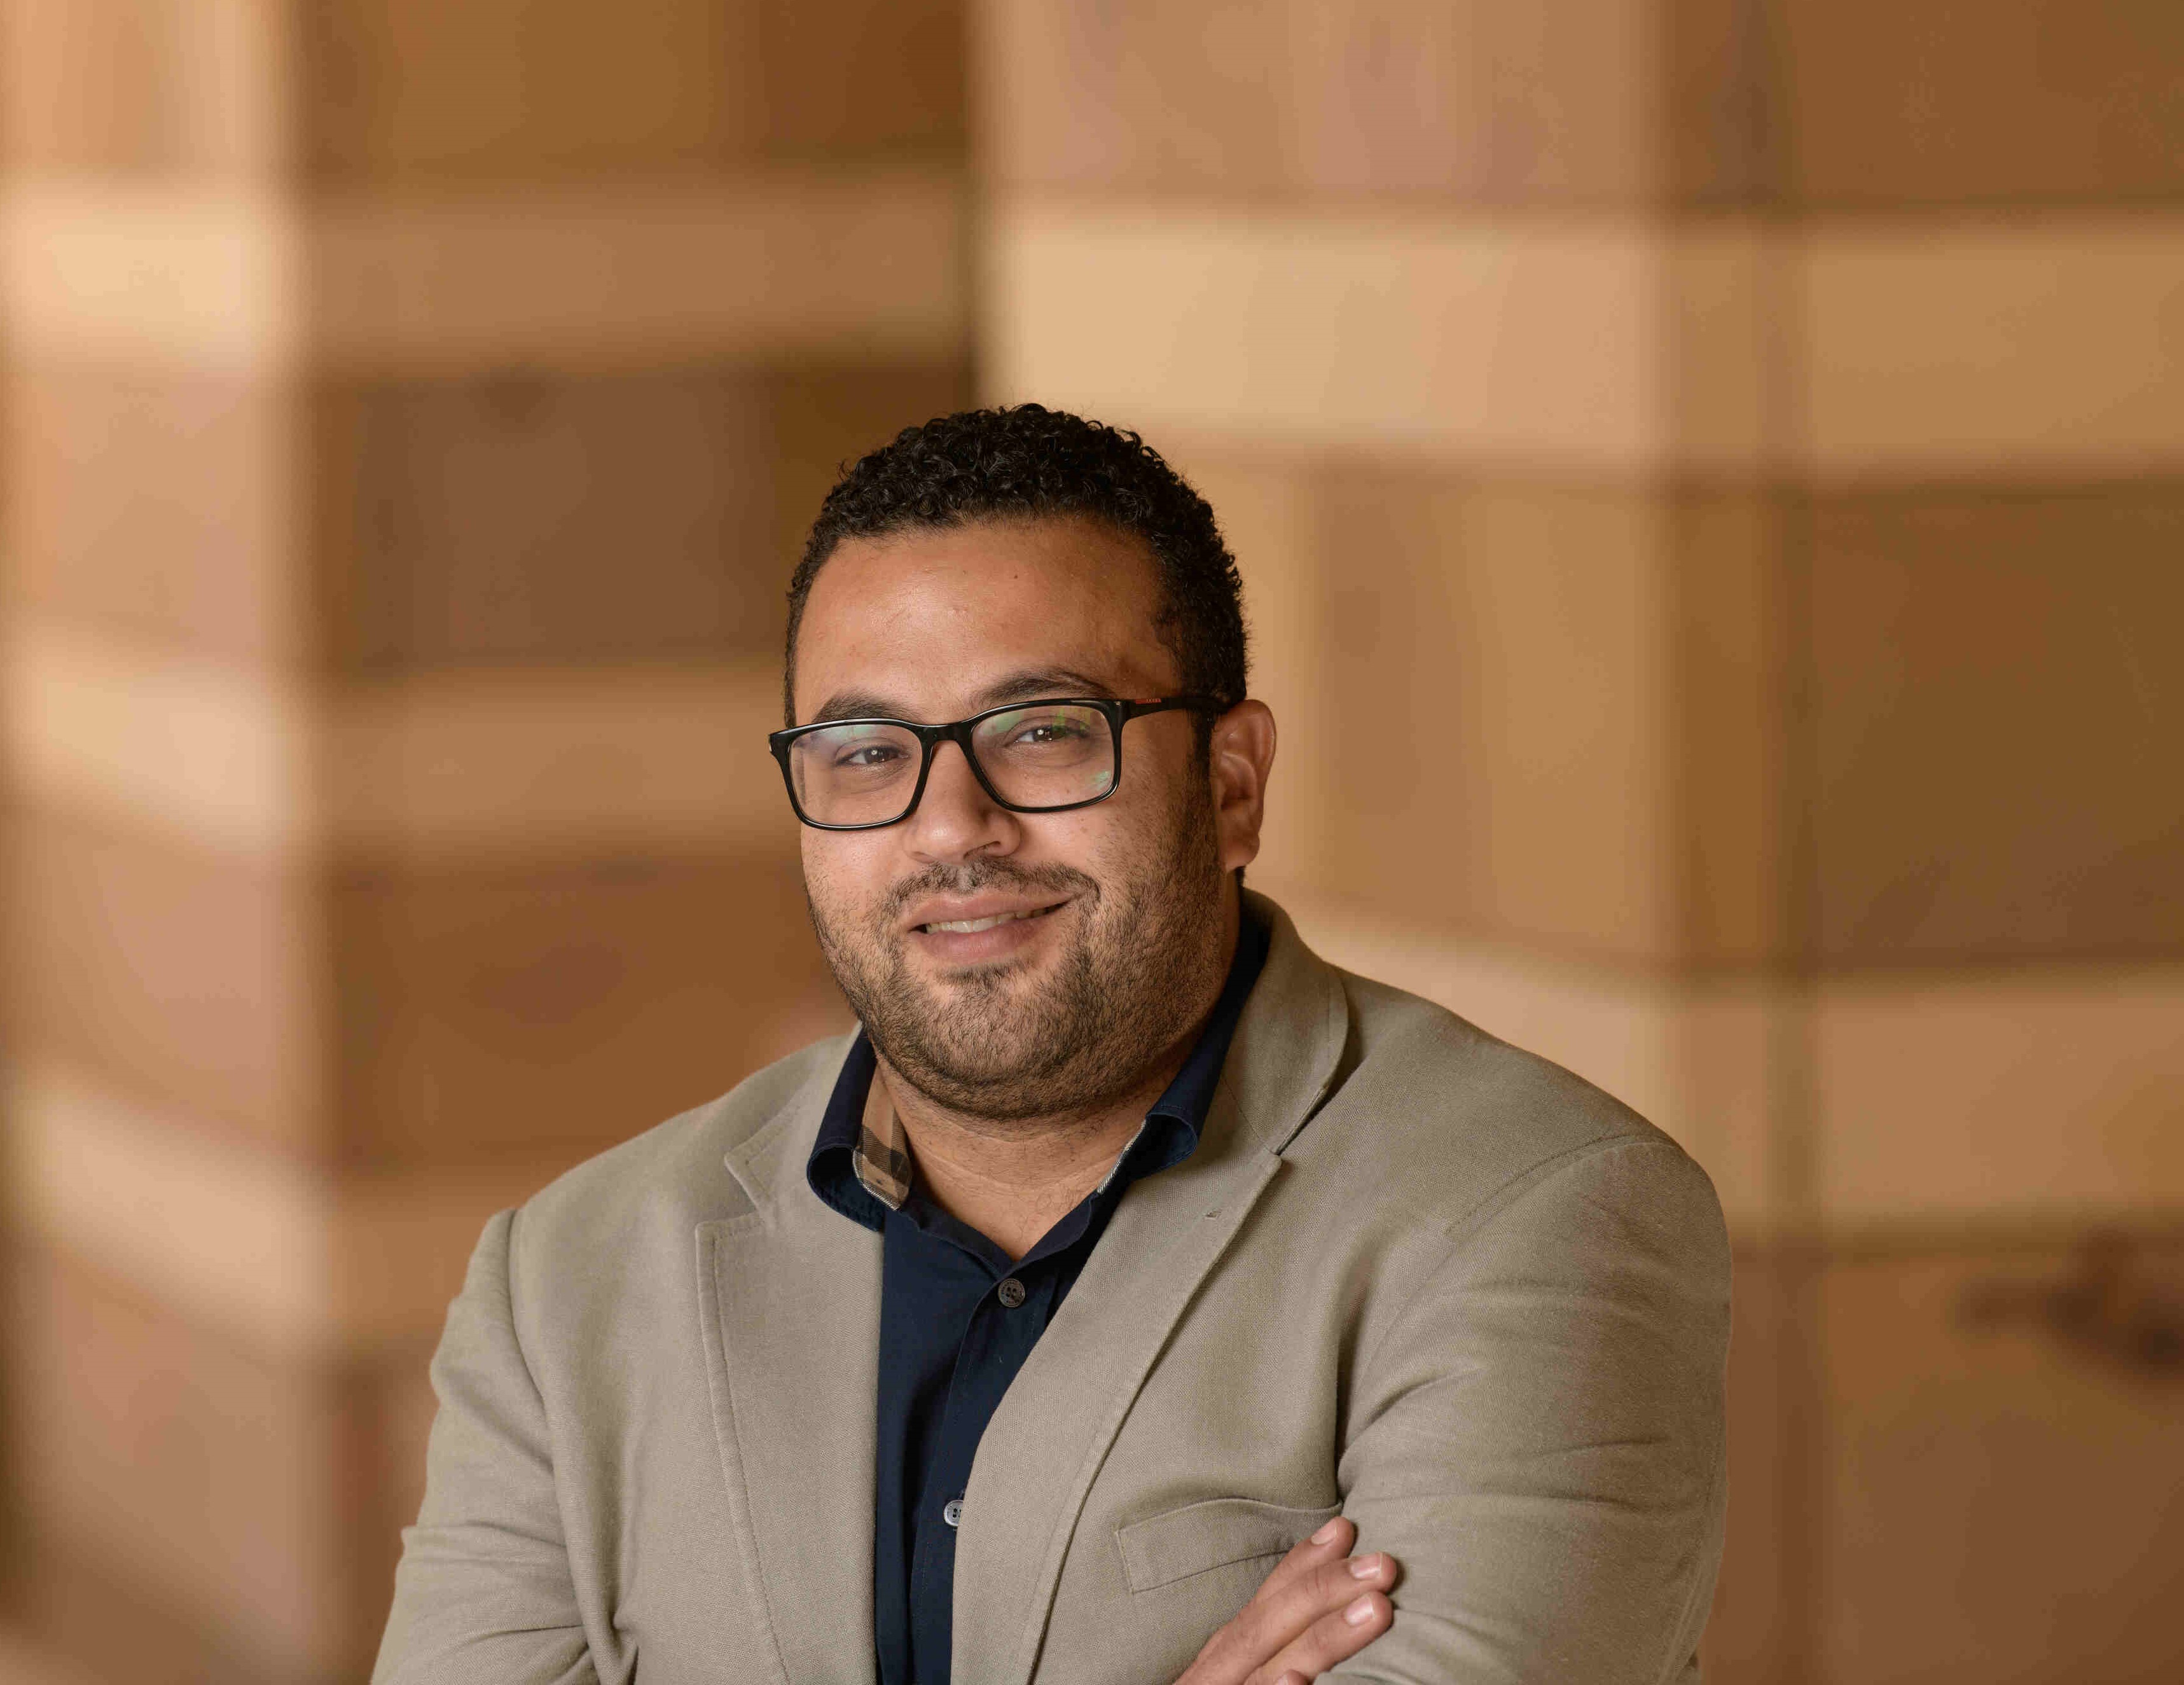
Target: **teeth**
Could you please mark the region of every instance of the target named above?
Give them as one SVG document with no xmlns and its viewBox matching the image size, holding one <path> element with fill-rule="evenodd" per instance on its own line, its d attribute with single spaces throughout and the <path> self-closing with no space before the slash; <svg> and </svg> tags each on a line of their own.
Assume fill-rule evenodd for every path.
<svg viewBox="0 0 2184 1685">
<path fill-rule="evenodd" d="M 929 932 L 974 933 L 994 928 L 1006 923 L 1036 917 L 1047 909 L 1032 909 L 1024 912 L 1010 913 L 970 920 L 929 923 L 922 928 Z"/>
</svg>

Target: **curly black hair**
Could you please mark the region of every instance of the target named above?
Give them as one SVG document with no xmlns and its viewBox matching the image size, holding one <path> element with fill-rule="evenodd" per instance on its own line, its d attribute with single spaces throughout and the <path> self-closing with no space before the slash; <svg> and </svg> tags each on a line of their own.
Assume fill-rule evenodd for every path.
<svg viewBox="0 0 2184 1685">
<path fill-rule="evenodd" d="M 1183 689 L 1232 706 L 1246 695 L 1246 644 L 1240 576 L 1209 505 L 1139 434 L 1033 404 L 950 414 L 908 428 L 850 467 L 823 502 L 789 586 L 784 689 L 785 720 L 795 724 L 793 689 L 799 629 L 812 583 L 834 550 L 846 538 L 876 538 L 910 527 L 941 528 L 980 521 L 1067 516 L 1091 517 L 1143 541 L 1156 563 L 1163 600 L 1155 622 L 1157 634 L 1179 662 Z"/>
</svg>

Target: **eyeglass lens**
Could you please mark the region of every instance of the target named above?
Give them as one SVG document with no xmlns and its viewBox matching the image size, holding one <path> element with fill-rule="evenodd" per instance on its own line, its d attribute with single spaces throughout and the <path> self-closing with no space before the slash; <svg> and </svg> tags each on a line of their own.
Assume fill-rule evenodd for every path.
<svg viewBox="0 0 2184 1685">
<path fill-rule="evenodd" d="M 1030 809 L 1066 807 L 1097 799 L 1111 790 L 1117 773 L 1114 735 L 1106 717 L 1097 709 L 1067 704 L 1031 704 L 985 717 L 972 728 L 972 753 L 993 791 L 1013 806 Z M 805 733 L 792 741 L 788 759 L 799 806 L 807 817 L 821 824 L 856 825 L 889 823 L 905 814 L 916 793 L 923 750 L 916 734 L 902 727 L 882 723 L 850 722 Z"/>
</svg>

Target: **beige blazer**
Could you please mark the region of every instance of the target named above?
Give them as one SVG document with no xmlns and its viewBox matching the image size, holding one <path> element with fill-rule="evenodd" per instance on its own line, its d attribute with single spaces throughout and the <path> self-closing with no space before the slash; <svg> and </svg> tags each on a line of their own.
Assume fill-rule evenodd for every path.
<svg viewBox="0 0 2184 1685">
<path fill-rule="evenodd" d="M 1254 901 L 1274 935 L 1194 1157 L 1130 1188 L 1075 1286 L 995 1413 L 977 1453 L 957 1543 L 952 1679 L 961 1685 L 1167 1685 L 1249 1597 L 1279 1554 L 1339 1510 L 1404 1565 L 1393 1628 L 1332 1678 L 1382 1681 L 1646 1685 L 1691 1677 L 1721 1549 L 1730 1251 L 1709 1181 L 1671 1141 L 1602 1091 L 1423 1001 L 1325 965 L 1270 902 Z M 405 1545 L 375 1679 L 393 1685 L 716 1681 L 839 1685 L 873 1680 L 872 1552 L 881 1241 L 811 1193 L 804 1164 L 847 1042 L 811 1046 L 704 1106 L 590 1161 L 486 1229 L 437 1355 L 426 1498 Z"/>
</svg>

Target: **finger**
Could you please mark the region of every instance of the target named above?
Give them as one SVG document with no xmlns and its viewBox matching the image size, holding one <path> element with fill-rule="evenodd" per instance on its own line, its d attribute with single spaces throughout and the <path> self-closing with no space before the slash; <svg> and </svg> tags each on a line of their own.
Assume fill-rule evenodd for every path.
<svg viewBox="0 0 2184 1685">
<path fill-rule="evenodd" d="M 1344 1557 L 1357 1537 L 1355 1525 L 1346 1517 L 1337 1516 L 1328 1521 L 1312 1535 L 1293 1547 L 1266 1578 L 1251 1601 L 1255 1604 L 1275 1593 L 1317 1566 Z"/>
<path fill-rule="evenodd" d="M 1325 1563 L 1302 1571 L 1262 1600 L 1247 1605 L 1219 1632 L 1201 1655 L 1208 1666 L 1207 1681 L 1250 1680 L 1265 1685 L 1279 1673 L 1279 1656 L 1322 1618 L 1338 1613 L 1364 1593 L 1384 1592 L 1393 1584 L 1397 1569 L 1390 1558 L 1379 1554 Z"/>
<path fill-rule="evenodd" d="M 1269 1663 L 1281 1682 L 1297 1680 L 1306 1685 L 1326 1671 L 1346 1661 L 1388 1630 L 1392 1622 L 1393 1607 L 1383 1591 L 1365 1592 L 1339 1610 L 1319 1617 Z"/>
</svg>

